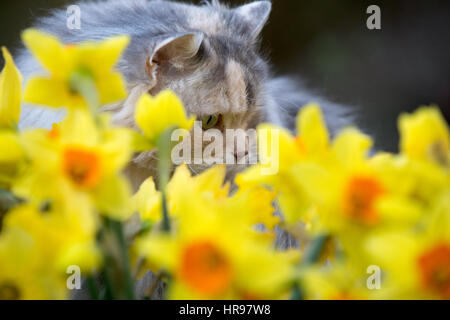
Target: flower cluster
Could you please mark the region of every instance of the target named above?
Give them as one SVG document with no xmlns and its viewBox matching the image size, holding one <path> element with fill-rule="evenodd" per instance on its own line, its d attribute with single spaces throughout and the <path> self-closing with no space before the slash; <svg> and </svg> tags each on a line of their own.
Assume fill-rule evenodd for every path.
<svg viewBox="0 0 450 320">
<path fill-rule="evenodd" d="M 450 291 L 450 142 L 449 128 L 437 107 L 423 107 L 411 115 L 402 115 L 399 120 L 401 140 L 399 154 L 371 153 L 372 139 L 355 128 L 345 128 L 331 141 L 319 107 L 312 103 L 301 110 L 297 119 L 297 137 L 283 130 L 279 139 L 280 146 L 279 173 L 272 176 L 261 176 L 258 166 L 271 165 L 270 162 L 250 168 L 236 179 L 239 186 L 258 185 L 268 185 L 278 192 L 277 201 L 285 218 L 281 226 L 310 243 L 312 261 L 305 261 L 300 269 L 298 281 L 301 291 L 305 297 L 316 299 L 330 299 L 405 298 L 414 299 L 437 298 L 448 299 Z M 367 272 L 374 266 L 382 270 L 377 290 L 372 290 Z M 264 159 L 272 159 L 268 151 L 259 155 Z M 262 125 L 260 130 L 267 129 L 267 125 Z"/>
<path fill-rule="evenodd" d="M 176 128 L 191 129 L 194 119 L 187 116 L 181 101 L 170 91 L 164 91 L 154 97 L 144 93 L 136 105 L 135 121 L 137 130 L 115 126 L 101 107 L 124 99 L 128 93 L 123 78 L 114 68 L 130 39 L 126 36 L 119 36 L 100 42 L 64 44 L 54 37 L 33 29 L 23 32 L 23 42 L 41 64 L 46 73 L 28 80 L 22 94 L 22 78 L 8 51 L 2 48 L 5 64 L 0 80 L 0 299 L 71 299 L 67 270 L 74 266 L 78 268 L 92 299 L 136 299 L 136 283 L 149 270 L 156 275 L 144 293 L 150 299 L 161 280 L 167 283 L 166 298 L 171 299 L 450 299 L 450 137 L 448 125 L 436 107 L 423 107 L 413 114 L 402 115 L 399 120 L 401 140 L 399 154 L 371 153 L 372 139 L 355 128 L 344 128 L 334 139 L 330 137 L 319 106 L 312 104 L 302 108 L 297 119 L 297 137 L 282 128 L 266 124 L 258 126 L 259 144 L 278 148 L 259 148 L 260 163 L 250 167 L 230 182 L 226 181 L 226 166 L 217 165 L 194 177 L 184 164 L 171 170 L 169 136 Z M 21 101 L 66 110 L 66 119 L 49 129 L 18 130 Z M 158 153 L 158 176 L 146 179 L 134 194 L 124 172 L 134 153 L 156 148 Z M 294 246 L 286 251 L 275 244 L 279 233 L 290 234 Z M 265 176 L 264 169 L 278 167 L 278 173 Z M 98 287 L 98 277 L 104 285 Z"/>
</svg>

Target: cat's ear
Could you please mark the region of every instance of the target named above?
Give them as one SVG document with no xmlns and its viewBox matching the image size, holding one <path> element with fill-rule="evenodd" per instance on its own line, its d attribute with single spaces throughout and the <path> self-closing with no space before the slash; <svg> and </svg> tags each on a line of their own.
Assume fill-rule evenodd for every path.
<svg viewBox="0 0 450 320">
<path fill-rule="evenodd" d="M 150 51 L 150 54 L 146 61 L 147 73 L 152 76 L 154 76 L 154 72 L 158 66 L 168 62 L 177 67 L 182 67 L 184 61 L 195 56 L 197 53 L 203 40 L 203 34 L 199 32 L 193 32 L 191 33 L 184 33 L 164 36 L 155 41 Z"/>
<path fill-rule="evenodd" d="M 247 26 L 248 33 L 250 38 L 255 39 L 259 35 L 267 21 L 269 17 L 271 10 L 272 6 L 270 1 L 258 1 L 243 5 L 234 9 L 235 13 L 244 19 Z"/>
</svg>

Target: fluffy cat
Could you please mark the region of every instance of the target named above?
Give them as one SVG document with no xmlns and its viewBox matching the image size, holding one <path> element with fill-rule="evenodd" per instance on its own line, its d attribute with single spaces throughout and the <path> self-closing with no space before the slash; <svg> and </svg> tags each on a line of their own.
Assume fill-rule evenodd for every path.
<svg viewBox="0 0 450 320">
<path fill-rule="evenodd" d="M 293 129 L 295 116 L 301 106 L 313 101 L 321 103 L 328 123 L 332 130 L 341 125 L 346 118 L 347 109 L 307 92 L 290 78 L 272 78 L 269 63 L 258 54 L 260 33 L 268 19 L 271 9 L 270 1 L 256 1 L 233 9 L 214 0 L 199 6 L 176 2 L 156 0 L 106 0 L 75 3 L 81 8 L 81 30 L 71 30 L 66 26 L 67 15 L 65 10 L 60 9 L 37 21 L 35 27 L 57 36 L 65 43 L 76 43 L 86 40 L 97 40 L 120 34 L 129 34 L 132 41 L 117 67 L 125 76 L 130 96 L 124 101 L 104 108 L 114 113 L 113 118 L 115 123 L 135 128 L 133 117 L 136 100 L 145 92 L 156 94 L 163 89 L 170 88 L 181 98 L 188 113 L 194 114 L 200 119 L 209 119 L 212 115 L 216 121 L 215 128 L 223 131 L 227 129 L 249 129 L 264 121 Z M 19 128 L 36 127 L 50 127 L 52 123 L 60 121 L 64 115 L 63 111 L 24 106 Z M 154 174 L 155 151 L 137 154 L 126 171 L 135 188 L 147 177 Z M 22 50 L 18 58 L 18 65 L 24 76 L 25 81 L 33 74 L 42 72 L 38 63 L 27 51 Z M 245 165 L 229 165 L 227 178 L 231 179 L 235 173 L 243 169 Z M 195 174 L 205 169 L 206 165 L 189 165 Z M 249 153 L 236 151 L 236 159 Z M 255 145 L 246 147 L 254 150 Z"/>
<path fill-rule="evenodd" d="M 194 114 L 200 119 L 216 119 L 214 127 L 223 132 L 226 128 L 245 129 L 255 128 L 260 122 L 268 122 L 294 130 L 295 117 L 300 107 L 312 101 L 320 103 L 331 131 L 348 122 L 348 109 L 308 92 L 295 81 L 287 77 L 273 77 L 268 62 L 259 53 L 259 36 L 268 19 L 271 9 L 271 1 L 256 1 L 233 9 L 214 0 L 198 6 L 184 3 L 156 0 L 106 0 L 91 2 L 78 2 L 81 12 L 81 30 L 71 30 L 66 27 L 67 16 L 65 9 L 54 10 L 52 14 L 37 21 L 35 27 L 57 36 L 65 43 L 76 43 L 86 40 L 97 40 L 120 34 L 129 34 L 132 40 L 117 67 L 125 76 L 130 96 L 124 101 L 104 108 L 112 112 L 114 123 L 135 128 L 133 115 L 136 101 L 145 92 L 155 94 L 164 89 L 170 88 L 182 99 L 188 114 Z M 19 128 L 36 127 L 49 128 L 52 123 L 60 122 L 65 112 L 39 107 L 24 106 Z M 127 173 L 135 188 L 150 175 L 154 175 L 156 152 L 150 151 L 136 155 L 127 168 Z M 22 49 L 17 61 L 26 81 L 31 75 L 43 72 L 37 62 L 26 50 Z M 144 279 L 136 284 L 136 293 L 140 297 L 154 280 L 149 272 Z M 294 239 L 280 231 L 277 242 L 280 247 L 296 246 Z M 243 169 L 245 165 L 229 165 L 227 178 L 231 179 L 235 173 Z M 191 165 L 190 168 L 195 174 L 205 169 L 205 165 Z M 160 298 L 163 293 L 163 284 L 159 284 L 153 298 Z M 247 154 L 237 152 L 236 158 Z M 256 146 L 246 146 L 250 149 Z"/>
</svg>

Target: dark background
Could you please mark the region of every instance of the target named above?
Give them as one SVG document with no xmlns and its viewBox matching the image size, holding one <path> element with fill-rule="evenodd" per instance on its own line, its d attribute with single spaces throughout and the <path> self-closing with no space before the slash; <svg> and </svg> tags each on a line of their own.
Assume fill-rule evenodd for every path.
<svg viewBox="0 0 450 320">
<path fill-rule="evenodd" d="M 263 34 L 263 48 L 272 59 L 275 73 L 296 75 L 302 78 L 308 87 L 336 102 L 355 106 L 359 117 L 358 124 L 377 139 L 377 147 L 386 150 L 397 150 L 396 116 L 401 112 L 413 110 L 420 105 L 434 103 L 438 104 L 446 117 L 450 118 L 450 0 L 389 0 L 385 1 L 331 0 L 273 0 L 273 10 L 270 21 Z M 18 46 L 20 31 L 49 8 L 63 6 L 73 1 L 41 0 L 18 0 L 14 1 L 2 1 L 0 5 L 0 44 L 8 46 L 12 51 Z M 382 13 L 382 30 L 371 31 L 366 28 L 366 9 L 371 4 L 380 5 Z M 235 6 L 246 1 L 224 1 Z"/>
</svg>

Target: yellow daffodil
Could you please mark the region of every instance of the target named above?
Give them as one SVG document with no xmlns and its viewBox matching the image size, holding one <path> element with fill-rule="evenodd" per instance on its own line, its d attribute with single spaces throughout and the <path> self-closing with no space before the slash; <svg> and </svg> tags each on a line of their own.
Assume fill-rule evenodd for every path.
<svg viewBox="0 0 450 320">
<path fill-rule="evenodd" d="M 296 139 L 297 144 L 306 152 L 309 157 L 315 157 L 318 159 L 322 158 L 327 153 L 330 146 L 329 137 L 329 133 L 327 128 L 319 105 L 315 104 L 310 104 L 303 107 L 297 118 L 297 129 L 298 135 Z"/>
<path fill-rule="evenodd" d="M 35 246 L 39 249 L 42 259 L 46 262 L 48 270 L 53 270 L 57 273 L 62 274 L 66 272 L 68 266 L 75 265 L 79 266 L 83 272 L 89 273 L 95 270 L 99 266 L 100 260 L 100 253 L 95 244 L 95 240 L 98 224 L 94 216 L 89 209 L 90 204 L 87 197 L 78 196 L 80 197 L 73 197 L 64 204 L 53 202 L 48 202 L 47 207 L 41 204 L 41 208 L 38 208 L 34 205 L 23 205 L 16 208 L 9 212 L 4 219 L 4 227 L 10 229 L 15 228 L 23 230 L 33 237 Z"/>
<path fill-rule="evenodd" d="M 25 232 L 19 229 L 4 230 L 0 235 L 0 300 L 23 300 L 46 299 L 63 299 L 67 298 L 66 282 L 64 277 L 60 274 L 46 268 L 48 261 L 44 259 L 40 252 L 40 248 L 32 237 Z"/>
<path fill-rule="evenodd" d="M 400 232 L 381 232 L 372 236 L 367 240 L 366 245 L 368 252 L 372 254 L 373 262 L 379 265 L 386 274 L 387 280 L 394 289 L 390 298 L 417 299 L 450 299 L 450 221 L 449 217 L 450 207 L 450 192 L 447 192 L 436 204 L 434 209 L 436 221 L 419 229 Z"/>
<path fill-rule="evenodd" d="M 3 56 L 5 60 L 5 65 L 3 70 L 0 75 L 0 129 L 11 128 L 15 128 L 19 122 L 21 98 L 22 96 L 22 86 L 21 88 L 22 77 L 13 60 L 9 52 L 6 48 L 2 47 Z"/>
<path fill-rule="evenodd" d="M 418 161 L 403 155 L 394 155 L 385 153 L 381 153 L 370 159 L 370 165 L 376 172 L 386 186 L 404 199 L 405 204 L 409 204 L 410 217 L 418 209 L 425 213 L 427 212 L 429 207 L 433 204 L 436 198 L 440 196 L 443 190 L 450 185 L 450 172 L 444 168 L 436 165 L 428 161 Z"/>
<path fill-rule="evenodd" d="M 175 299 L 184 298 L 198 299 L 203 298 L 259 298 L 279 297 L 280 287 L 268 284 L 273 282 L 286 288 L 289 272 L 283 275 L 270 274 L 276 266 L 289 271 L 288 256 L 273 252 L 270 245 L 272 239 L 256 236 L 252 228 L 255 224 L 262 223 L 271 231 L 278 220 L 273 214 L 274 209 L 271 204 L 275 194 L 262 188 L 252 188 L 240 190 L 233 196 L 229 196 L 229 186 L 224 181 L 226 170 L 224 166 L 216 166 L 193 178 L 185 164 L 177 168 L 166 190 L 169 212 L 173 222 L 172 237 L 154 230 L 138 244 L 137 250 L 140 255 L 148 258 L 148 263 L 156 273 L 160 268 L 170 272 L 178 278 L 171 289 L 170 297 Z M 161 218 L 161 194 L 155 189 L 153 181 L 148 179 L 135 196 L 135 201 L 143 218 L 149 217 L 158 222 Z M 221 259 L 216 267 L 207 265 L 208 257 Z M 251 271 L 252 260 L 259 264 L 260 271 Z M 242 251 L 236 252 L 237 240 Z"/>
<path fill-rule="evenodd" d="M 333 142 L 330 151 L 330 157 L 333 161 L 327 165 L 306 162 L 297 165 L 294 170 L 295 174 L 316 206 L 322 232 L 331 233 L 337 237 L 344 253 L 353 265 L 363 269 L 367 267 L 368 261 L 363 245 L 363 240 L 369 233 L 381 228 L 395 228 L 400 229 L 414 226 L 422 215 L 421 208 L 416 201 L 409 199 L 398 186 L 404 182 L 402 180 L 392 181 L 388 171 L 378 170 L 368 156 L 368 152 L 372 142 L 369 137 L 354 129 L 344 129 Z"/>
<path fill-rule="evenodd" d="M 8 130 L 0 130 L 0 149 L 8 152 L 0 152 L 0 188 L 9 188 L 10 185 L 17 176 L 23 167 L 26 159 L 26 155 L 19 136 L 13 132 Z"/>
<path fill-rule="evenodd" d="M 377 291 L 370 291 L 367 287 L 367 279 L 368 275 L 358 273 L 358 271 L 341 264 L 324 267 L 312 267 L 301 272 L 301 279 L 300 283 L 301 287 L 301 291 L 304 295 L 303 299 L 314 300 L 366 300 L 372 298 L 374 298 Z"/>
<path fill-rule="evenodd" d="M 164 90 L 154 97 L 150 96 L 149 94 L 145 94 L 138 100 L 136 109 L 135 118 L 136 123 L 145 136 L 154 147 L 158 138 L 166 129 L 175 128 L 190 130 L 195 120 L 195 117 L 187 118 L 182 102 L 179 99 L 171 90 Z"/>
<path fill-rule="evenodd" d="M 106 104 L 120 100 L 126 97 L 125 83 L 121 75 L 113 70 L 115 65 L 129 42 L 129 36 L 117 36 L 97 43 L 91 42 L 86 42 L 78 44 L 63 44 L 54 36 L 32 29 L 28 29 L 21 35 L 26 46 L 38 60 L 48 73 L 49 75 L 31 78 L 27 84 L 24 95 L 24 100 L 30 103 L 54 107 L 78 108 L 86 106 L 85 96 L 77 90 L 77 84 L 73 82 L 81 76 L 89 79 L 94 84 L 97 91 L 99 103 Z"/>
<path fill-rule="evenodd" d="M 238 215 L 243 219 L 248 221 L 243 223 L 251 226 L 257 224 L 263 224 L 268 230 L 273 231 L 276 225 L 278 225 L 280 221 L 279 217 L 275 216 L 274 213 L 275 209 L 271 204 L 275 199 L 277 193 L 270 191 L 263 187 L 255 187 L 247 189 L 239 189 L 225 204 L 224 211 L 238 213 L 244 208 L 247 213 Z"/>
<path fill-rule="evenodd" d="M 260 154 L 262 163 L 249 168 L 241 174 L 237 175 L 235 180 L 237 185 L 241 188 L 251 187 L 263 185 L 271 187 L 277 194 L 277 201 L 282 210 L 284 221 L 289 224 L 295 223 L 307 210 L 310 206 L 310 202 L 302 188 L 292 176 L 291 169 L 294 164 L 302 159 L 303 154 L 296 141 L 286 130 L 275 127 L 271 125 L 262 125 L 258 127 L 258 138 L 268 141 L 269 145 L 273 142 L 278 145 L 278 150 L 267 151 Z M 267 175 L 263 172 L 271 172 L 275 167 L 277 171 Z"/>
<path fill-rule="evenodd" d="M 236 213 L 236 218 L 242 220 L 242 223 L 249 227 L 259 223 L 264 224 L 269 230 L 273 230 L 274 226 L 278 223 L 279 219 L 273 215 L 274 209 L 271 204 L 275 196 L 274 193 L 262 187 L 254 187 L 238 190 L 233 196 L 229 196 L 229 183 L 224 184 L 226 169 L 224 166 L 215 166 L 196 176 L 192 176 L 186 165 L 180 165 L 176 170 L 166 189 L 169 212 L 171 216 L 177 217 L 181 216 L 194 197 L 206 207 L 210 206 L 212 211 L 220 210 L 225 214 Z M 161 219 L 161 192 L 157 191 L 152 178 L 150 176 L 140 187 L 138 191 L 133 198 L 135 210 L 139 212 L 142 219 L 153 224 L 157 222 Z M 245 209 L 245 214 L 240 213 Z"/>
<path fill-rule="evenodd" d="M 243 230 L 235 225 L 229 216 L 214 214 L 192 204 L 192 210 L 182 216 L 173 235 L 154 233 L 139 242 L 139 251 L 159 270 L 163 270 L 170 273 L 174 278 L 169 293 L 170 299 L 228 299 L 232 298 L 249 299 L 279 298 L 288 289 L 292 274 L 290 259 L 285 256 L 276 254 L 265 242 L 258 242 L 248 230 Z"/>
<path fill-rule="evenodd" d="M 294 168 L 296 175 L 308 190 L 315 203 L 324 204 L 328 203 L 329 209 L 333 211 L 331 219 L 337 223 L 342 223 L 347 219 L 352 220 L 356 223 L 366 224 L 369 225 L 375 222 L 377 218 L 374 209 L 375 200 L 384 193 L 383 187 L 376 176 L 370 174 L 363 164 L 364 155 L 370 145 L 364 136 L 353 130 L 349 130 L 343 132 L 334 142 L 332 149 L 333 156 L 336 160 L 332 167 L 326 167 L 313 163 L 307 162 L 299 164 Z M 336 213 L 342 212 L 341 217 Z M 361 146 L 364 142 L 365 148 Z"/>
<path fill-rule="evenodd" d="M 18 135 L 14 131 L 17 127 L 20 115 L 20 108 L 22 92 L 21 87 L 22 76 L 16 67 L 12 58 L 9 52 L 6 48 L 2 47 L 2 50 L 5 61 L 5 65 L 3 70 L 0 75 L 0 165 L 0 187 L 7 188 L 15 177 L 22 166 L 25 159 L 25 154 Z"/>
<path fill-rule="evenodd" d="M 294 138 L 287 130 L 264 124 L 258 127 L 259 153 L 261 164 L 250 168 L 236 178 L 236 183 L 242 187 L 248 185 L 267 185 L 273 188 L 278 193 L 277 200 L 283 213 L 284 220 L 288 226 L 297 223 L 300 218 L 307 219 L 309 223 L 315 221 L 314 217 L 305 218 L 312 212 L 312 204 L 303 186 L 295 176 L 295 168 L 297 164 L 312 160 L 319 161 L 324 161 L 329 150 L 329 135 L 319 107 L 315 104 L 311 104 L 302 108 L 297 118 L 297 129 L 298 135 Z M 265 174 L 271 168 L 278 168 L 277 172 L 270 174 Z"/>
<path fill-rule="evenodd" d="M 154 181 L 152 177 L 150 177 L 142 183 L 137 192 L 133 197 L 132 200 L 134 210 L 140 214 L 140 218 L 144 221 L 148 221 L 153 224 L 161 219 L 162 201 L 161 194 L 156 188 Z"/>
<path fill-rule="evenodd" d="M 399 117 L 400 143 L 400 147 L 402 152 L 412 158 L 426 160 L 439 164 L 448 168 L 450 165 L 450 133 L 448 125 L 438 108 L 436 106 L 432 107 L 423 107 L 412 114 L 404 114 Z"/>
<path fill-rule="evenodd" d="M 28 153 L 33 160 L 31 165 L 27 172 L 16 182 L 15 190 L 26 197 L 31 196 L 42 200 L 69 197 L 73 194 L 80 193 L 89 195 L 97 210 L 103 214 L 119 220 L 125 219 L 130 215 L 129 185 L 120 172 L 128 162 L 132 151 L 130 145 L 131 138 L 128 129 L 110 128 L 106 118 L 101 119 L 100 125 L 84 110 L 75 110 L 59 125 L 55 126 L 50 130 L 37 130 L 25 132 L 22 139 Z M 45 186 L 41 185 L 42 181 L 46 181 Z"/>
<path fill-rule="evenodd" d="M 229 185 L 223 185 L 223 181 L 225 176 L 225 168 L 220 166 L 214 167 L 197 176 L 192 177 L 190 172 L 186 165 L 181 165 L 176 169 L 174 174 L 166 189 L 167 192 L 169 211 L 172 216 L 182 213 L 179 207 L 182 206 L 182 202 L 186 200 L 191 195 L 197 195 L 206 194 L 216 200 L 220 198 L 226 198 L 228 194 Z M 156 190 L 155 184 L 151 176 L 141 185 L 138 191 L 133 197 L 134 208 L 139 212 L 142 219 L 155 223 L 161 219 L 161 192 Z"/>
</svg>

